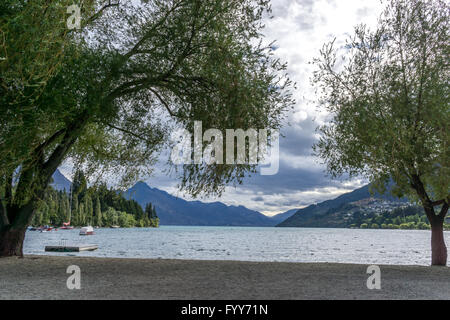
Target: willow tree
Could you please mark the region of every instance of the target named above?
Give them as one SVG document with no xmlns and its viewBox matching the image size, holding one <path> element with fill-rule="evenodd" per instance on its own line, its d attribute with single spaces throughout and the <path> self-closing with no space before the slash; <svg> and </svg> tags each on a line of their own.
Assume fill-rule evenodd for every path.
<svg viewBox="0 0 450 320">
<path fill-rule="evenodd" d="M 315 146 L 316 154 L 325 160 L 329 172 L 336 177 L 346 172 L 352 176 L 363 175 L 381 187 L 391 179 L 395 182 L 394 193 L 399 196 L 408 195 L 423 206 L 432 228 L 432 265 L 447 265 L 447 252 L 444 239 L 443 225 L 450 203 L 449 190 L 449 132 L 450 117 L 449 100 L 449 5 L 444 1 L 394 0 L 389 2 L 379 20 L 377 29 L 371 32 L 364 24 L 355 28 L 355 32 L 341 48 L 336 48 L 336 41 L 326 44 L 321 51 L 321 57 L 315 60 L 318 68 L 312 80 L 321 94 L 320 101 L 333 116 L 332 120 L 319 128 L 321 139 Z"/>
<path fill-rule="evenodd" d="M 272 56 L 270 46 L 261 45 L 262 17 L 271 11 L 268 1 L 234 0 L 145 0 L 121 2 L 118 6 L 111 6 L 63 45 L 65 54 L 57 70 L 46 82 L 42 91 L 29 108 L 19 108 L 10 104 L 2 104 L 6 111 L 1 118 L 0 135 L 1 183 L 0 256 L 22 255 L 22 247 L 25 231 L 35 212 L 54 171 L 68 157 L 86 168 L 100 168 L 100 175 L 109 172 L 122 177 L 124 181 L 133 181 L 150 171 L 158 153 L 166 144 L 173 128 L 190 128 L 195 120 L 202 120 L 205 128 L 279 128 L 284 110 L 292 105 L 290 90 L 291 83 L 284 73 L 286 66 Z M 222 165 L 203 172 L 192 169 L 191 183 L 208 175 L 210 191 L 219 190 L 222 183 L 241 180 L 246 170 L 252 170 L 251 166 L 236 167 Z M 66 16 L 64 7 L 60 16 Z"/>
</svg>

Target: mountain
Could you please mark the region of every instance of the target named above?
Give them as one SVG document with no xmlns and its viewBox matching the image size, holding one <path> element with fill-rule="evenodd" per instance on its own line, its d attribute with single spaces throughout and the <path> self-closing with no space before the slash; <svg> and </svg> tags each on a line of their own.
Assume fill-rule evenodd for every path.
<svg viewBox="0 0 450 320">
<path fill-rule="evenodd" d="M 61 191 L 65 190 L 66 192 L 70 192 L 71 182 L 70 180 L 69 180 L 57 169 L 53 175 L 52 178 L 53 178 L 53 182 L 51 184 L 52 187 L 59 191 Z"/>
<path fill-rule="evenodd" d="M 155 206 L 161 225 L 198 226 L 257 226 L 266 227 L 273 226 L 277 223 L 270 218 L 258 212 L 250 210 L 242 206 L 228 206 L 220 202 L 210 203 L 206 203 L 198 201 L 188 201 L 178 198 L 158 189 L 149 187 L 146 183 L 139 182 L 125 193 L 126 198 L 135 200 L 144 208 L 148 202 Z"/>
<path fill-rule="evenodd" d="M 275 224 L 278 224 L 286 220 L 295 214 L 299 209 L 293 209 L 286 212 L 282 213 L 281 213 L 271 217 L 272 221 L 274 221 Z"/>
<path fill-rule="evenodd" d="M 392 196 L 388 192 L 384 195 L 377 193 L 372 195 L 369 190 L 370 186 L 366 185 L 349 193 L 340 196 L 334 200 L 330 200 L 301 209 L 289 218 L 279 224 L 278 227 L 295 227 L 328 228 L 344 228 L 348 227 L 357 220 L 384 212 L 393 210 L 397 208 L 402 208 L 409 205 L 407 199 L 399 199 Z"/>
</svg>

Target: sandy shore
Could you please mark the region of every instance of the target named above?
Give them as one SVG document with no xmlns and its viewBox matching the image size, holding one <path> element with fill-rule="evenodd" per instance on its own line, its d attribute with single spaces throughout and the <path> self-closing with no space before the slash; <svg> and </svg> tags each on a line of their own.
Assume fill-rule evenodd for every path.
<svg viewBox="0 0 450 320">
<path fill-rule="evenodd" d="M 393 299 L 450 299 L 450 268 L 440 268 L 409 266 L 381 266 L 381 290 L 368 290 L 366 284 L 369 275 L 366 274 L 367 266 L 361 265 L 325 264 L 269 263 L 213 261 L 155 260 L 36 256 L 29 256 L 22 259 L 14 258 L 0 258 L 0 299 L 220 299 L 241 300 L 264 299 Z M 78 265 L 81 270 L 81 290 L 67 290 L 66 282 L 69 275 L 65 271 L 69 265 Z"/>
</svg>

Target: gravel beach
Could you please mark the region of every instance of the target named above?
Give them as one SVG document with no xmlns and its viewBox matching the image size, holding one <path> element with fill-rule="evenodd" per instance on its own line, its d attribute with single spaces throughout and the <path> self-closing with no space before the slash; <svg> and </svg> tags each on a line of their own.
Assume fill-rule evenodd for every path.
<svg viewBox="0 0 450 320">
<path fill-rule="evenodd" d="M 450 267 L 381 266 L 381 290 L 369 290 L 365 284 L 368 278 L 367 265 L 326 264 L 270 263 L 217 261 L 126 259 L 38 256 L 27 256 L 23 258 L 0 258 L 0 299 L 178 299 L 253 300 L 257 299 L 270 300 L 286 299 L 291 300 L 318 299 L 443 299 L 450 300 Z M 69 265 L 78 265 L 81 270 L 81 290 L 68 290 L 66 283 L 69 276 L 66 272 Z"/>
</svg>

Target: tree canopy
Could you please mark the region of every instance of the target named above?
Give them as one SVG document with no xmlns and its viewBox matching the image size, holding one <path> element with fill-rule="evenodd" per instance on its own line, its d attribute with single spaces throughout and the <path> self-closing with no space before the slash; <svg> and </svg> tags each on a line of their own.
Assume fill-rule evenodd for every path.
<svg viewBox="0 0 450 320">
<path fill-rule="evenodd" d="M 322 138 L 315 148 L 317 154 L 326 160 L 329 172 L 336 176 L 348 171 L 353 175 L 363 174 L 371 180 L 385 182 L 391 178 L 396 182 L 398 195 L 412 195 L 416 191 L 410 186 L 416 175 L 427 185 L 429 193 L 438 199 L 446 199 L 449 194 L 449 134 L 450 130 L 449 87 L 449 6 L 443 1 L 391 1 L 374 32 L 363 25 L 357 27 L 354 34 L 342 48 L 336 49 L 335 41 L 325 45 L 321 52 L 321 58 L 315 61 L 318 67 L 314 80 L 322 95 L 320 102 L 335 117 L 319 129 Z"/>
<path fill-rule="evenodd" d="M 283 73 L 285 65 L 271 56 L 270 47 L 263 46 L 256 41 L 261 38 L 261 17 L 269 8 L 267 1 L 180 1 L 142 1 L 138 4 L 124 3 L 112 8 L 64 45 L 65 54 L 59 64 L 58 72 L 46 79 L 43 91 L 28 109 L 18 108 L 13 101 L 6 101 L 1 132 L 2 141 L 0 149 L 3 175 L 7 175 L 20 166 L 23 174 L 29 165 L 39 162 L 53 170 L 51 163 L 52 155 L 58 158 L 55 164 L 69 156 L 84 164 L 89 163 L 93 168 L 114 169 L 114 173 L 121 173 L 135 180 L 139 173 L 147 173 L 153 162 L 152 156 L 167 139 L 168 128 L 176 126 L 190 128 L 195 118 L 211 128 L 278 128 L 283 111 L 293 103 L 287 90 L 290 82 Z M 228 176 L 239 177 L 244 171 L 223 166 L 214 169 L 215 181 L 219 182 Z M 28 17 L 28 13 L 21 12 L 20 16 Z M 49 60 L 44 66 L 54 65 Z M 7 64 L 18 63 L 7 60 Z M 64 152 L 57 156 L 62 147 Z M 214 184 L 216 190 L 220 185 Z"/>
</svg>

